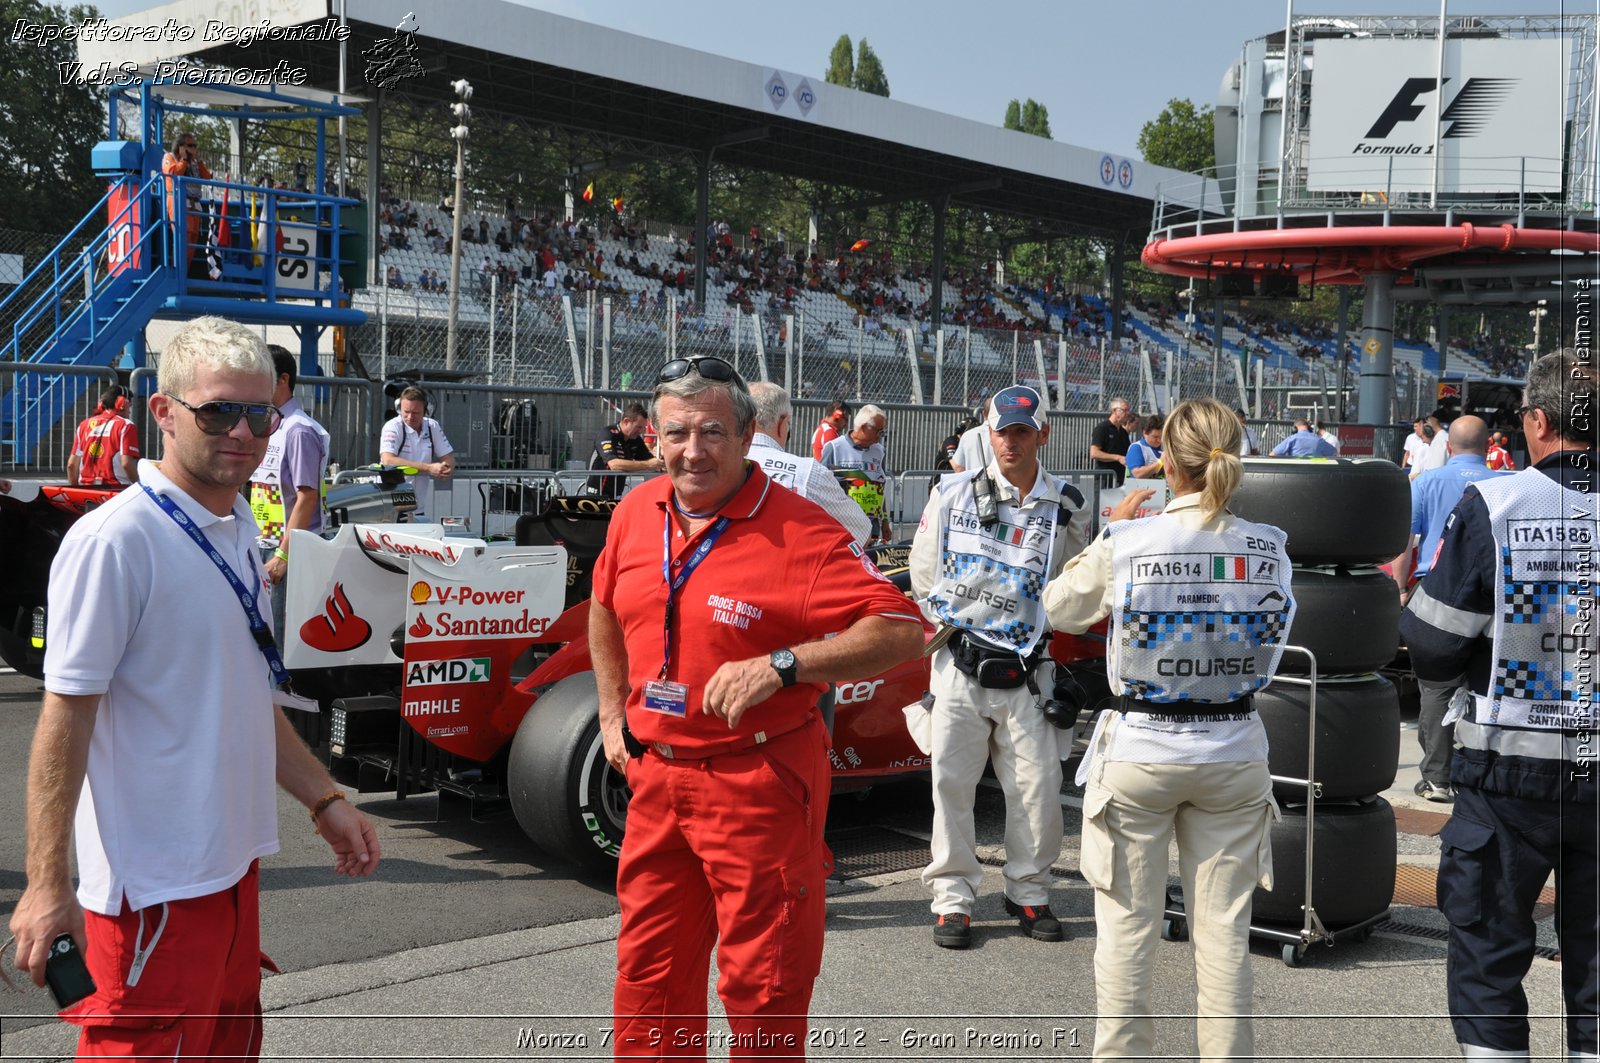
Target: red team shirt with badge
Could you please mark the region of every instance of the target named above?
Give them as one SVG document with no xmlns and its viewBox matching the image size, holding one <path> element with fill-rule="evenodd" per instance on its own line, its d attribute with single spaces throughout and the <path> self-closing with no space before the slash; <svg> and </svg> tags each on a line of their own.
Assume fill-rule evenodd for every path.
<svg viewBox="0 0 1600 1063">
<path fill-rule="evenodd" d="M 732 735 L 762 732 L 774 737 L 800 726 L 814 710 L 821 685 L 802 683 L 780 691 L 745 714 L 738 728 L 730 730 L 724 719 L 701 711 L 704 685 L 722 663 L 752 658 L 842 631 L 864 617 L 881 616 L 922 623 L 909 599 L 876 570 L 832 517 L 816 505 L 772 483 L 753 463 L 746 483 L 721 512 L 730 524 L 677 594 L 670 663 L 665 679 L 688 686 L 686 713 L 681 717 L 644 708 L 645 685 L 661 678 L 664 617 L 669 589 L 663 575 L 663 528 L 667 530 L 672 563 L 686 563 L 711 526 L 688 539 L 670 514 L 671 478 L 660 476 L 628 492 L 614 512 L 606 546 L 593 571 L 594 600 L 618 616 L 627 649 L 630 692 L 625 710 L 629 728 L 641 741 L 669 743 L 677 756 L 696 756 L 696 749 L 724 748 Z"/>
</svg>

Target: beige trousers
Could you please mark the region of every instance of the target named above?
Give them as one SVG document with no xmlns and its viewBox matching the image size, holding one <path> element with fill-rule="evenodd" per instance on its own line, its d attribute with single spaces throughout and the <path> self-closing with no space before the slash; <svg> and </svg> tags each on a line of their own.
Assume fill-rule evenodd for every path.
<svg viewBox="0 0 1600 1063">
<path fill-rule="evenodd" d="M 1094 1060 L 1155 1057 L 1155 1025 L 1150 1013 L 1152 973 L 1165 908 L 1170 842 L 1176 839 L 1197 984 L 1197 1045 L 1202 1061 L 1248 1058 L 1255 1054 L 1251 1018 L 1253 980 L 1248 936 L 1253 888 L 1271 886 L 1270 825 L 1278 815 L 1265 762 L 1225 762 L 1206 764 L 1151 764 L 1105 761 L 1102 750 L 1121 718 L 1113 717 L 1102 730 L 1085 794 L 1080 869 L 1095 891 L 1097 1019 Z"/>
</svg>

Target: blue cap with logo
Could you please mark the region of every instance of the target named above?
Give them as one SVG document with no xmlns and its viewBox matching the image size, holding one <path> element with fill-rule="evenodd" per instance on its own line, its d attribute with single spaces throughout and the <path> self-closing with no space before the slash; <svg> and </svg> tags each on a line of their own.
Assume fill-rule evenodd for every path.
<svg viewBox="0 0 1600 1063">
<path fill-rule="evenodd" d="M 988 424 L 991 429 L 998 431 L 1015 424 L 1024 424 L 1036 430 L 1042 429 L 1045 422 L 1041 397 L 1037 391 L 1024 385 L 1012 385 L 1001 390 L 993 396 Z"/>
</svg>

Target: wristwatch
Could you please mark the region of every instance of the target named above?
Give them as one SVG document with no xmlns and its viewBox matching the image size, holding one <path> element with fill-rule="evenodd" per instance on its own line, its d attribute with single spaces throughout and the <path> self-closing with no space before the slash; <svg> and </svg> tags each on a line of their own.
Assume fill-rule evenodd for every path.
<svg viewBox="0 0 1600 1063">
<path fill-rule="evenodd" d="M 782 687 L 788 688 L 797 682 L 797 662 L 792 650 L 786 648 L 772 651 L 769 658 L 769 662 L 780 678 Z"/>
</svg>

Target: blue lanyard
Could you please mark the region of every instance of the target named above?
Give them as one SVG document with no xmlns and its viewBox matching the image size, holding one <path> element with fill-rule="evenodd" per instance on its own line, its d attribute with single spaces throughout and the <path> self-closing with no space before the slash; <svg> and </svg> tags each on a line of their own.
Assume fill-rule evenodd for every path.
<svg viewBox="0 0 1600 1063">
<path fill-rule="evenodd" d="M 712 524 L 687 560 L 683 562 L 676 576 L 672 574 L 670 539 L 673 520 L 669 513 L 664 516 L 662 577 L 668 588 L 668 597 L 664 615 L 663 662 L 659 679 L 666 680 L 670 662 L 672 642 L 672 629 L 675 612 L 675 602 L 677 595 L 692 574 L 710 552 L 730 523 L 730 519 L 726 516 L 720 517 Z"/>
<path fill-rule="evenodd" d="M 271 631 L 256 605 L 255 595 L 249 590 L 217 548 L 171 498 L 156 493 L 147 484 L 141 483 L 140 487 L 202 550 L 223 574 L 244 609 L 252 636 L 267 662 L 276 687 L 289 689 L 290 677 L 276 648 Z"/>
</svg>

